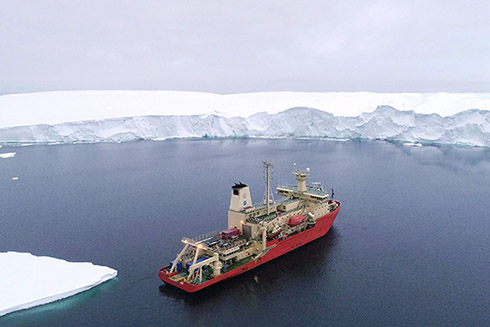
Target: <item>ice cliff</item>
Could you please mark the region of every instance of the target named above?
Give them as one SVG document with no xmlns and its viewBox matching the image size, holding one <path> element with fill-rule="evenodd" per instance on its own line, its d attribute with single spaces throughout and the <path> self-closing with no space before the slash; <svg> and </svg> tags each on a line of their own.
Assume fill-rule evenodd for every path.
<svg viewBox="0 0 490 327">
<path fill-rule="evenodd" d="M 490 94 L 402 94 L 350 93 L 302 93 L 286 92 L 228 95 L 218 95 L 192 92 L 148 91 L 79 91 L 75 92 L 50 92 L 35 94 L 0 96 L 0 143 L 66 143 L 89 142 L 120 142 L 145 139 L 156 140 L 171 138 L 208 137 L 287 137 L 358 139 L 378 139 L 391 141 L 465 145 L 474 146 L 490 146 L 490 111 L 481 109 L 490 108 Z M 312 105 L 318 108 L 294 106 L 301 103 Z M 90 118 L 75 122 L 76 118 Z M 400 110 L 412 107 L 417 110 Z"/>
<path fill-rule="evenodd" d="M 443 117 L 436 114 L 418 114 L 412 111 L 400 111 L 388 106 L 379 106 L 375 111 L 354 117 L 335 116 L 326 112 L 310 108 L 292 108 L 276 114 L 258 113 L 247 118 L 239 117 L 226 117 L 214 114 L 195 115 L 144 116 L 108 119 L 97 121 L 70 122 L 52 125 L 36 125 L 4 128 L 0 129 L 0 143 L 54 143 L 93 142 L 120 142 L 145 139 L 156 140 L 171 138 L 206 137 L 292 137 L 358 139 L 377 139 L 393 141 L 465 145 L 490 147 L 490 111 L 476 110 L 467 110 L 451 116 Z"/>
</svg>

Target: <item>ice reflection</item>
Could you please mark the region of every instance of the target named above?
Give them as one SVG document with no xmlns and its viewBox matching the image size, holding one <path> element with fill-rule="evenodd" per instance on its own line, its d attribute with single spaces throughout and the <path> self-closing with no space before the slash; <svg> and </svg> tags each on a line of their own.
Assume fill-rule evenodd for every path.
<svg viewBox="0 0 490 327">
<path fill-rule="evenodd" d="M 455 171 L 466 173 L 486 173 L 490 172 L 490 149 L 480 147 L 468 148 L 464 148 L 453 146 L 432 146 L 414 147 L 402 145 L 397 145 L 400 149 L 418 162 L 423 165 L 434 165 L 443 167 Z"/>
</svg>

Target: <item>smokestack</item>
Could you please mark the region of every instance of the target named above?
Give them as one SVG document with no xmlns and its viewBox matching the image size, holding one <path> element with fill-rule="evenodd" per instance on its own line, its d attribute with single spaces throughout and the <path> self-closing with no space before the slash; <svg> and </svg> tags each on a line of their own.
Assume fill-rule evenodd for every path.
<svg viewBox="0 0 490 327">
<path fill-rule="evenodd" d="M 252 201 L 249 188 L 247 185 L 240 182 L 241 183 L 236 183 L 232 186 L 232 190 L 229 210 L 236 211 L 240 211 L 247 207 L 252 206 Z"/>
</svg>

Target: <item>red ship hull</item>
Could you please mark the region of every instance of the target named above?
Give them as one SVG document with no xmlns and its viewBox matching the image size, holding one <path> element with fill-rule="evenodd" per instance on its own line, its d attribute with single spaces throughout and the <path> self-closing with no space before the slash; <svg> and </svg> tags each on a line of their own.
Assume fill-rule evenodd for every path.
<svg viewBox="0 0 490 327">
<path fill-rule="evenodd" d="M 325 235 L 331 227 L 340 209 L 340 202 L 336 201 L 339 205 L 335 210 L 322 217 L 317 219 L 315 227 L 306 230 L 281 241 L 275 239 L 267 242 L 267 247 L 274 246 L 263 256 L 256 261 L 252 260 L 245 264 L 228 272 L 224 273 L 201 284 L 191 284 L 181 281 L 175 281 L 170 278 L 178 273 L 176 272 L 170 274 L 166 273 L 169 267 L 159 269 L 158 273 L 161 280 L 168 284 L 176 287 L 190 293 L 196 292 L 224 280 L 231 278 L 255 268 L 295 249 Z"/>
</svg>

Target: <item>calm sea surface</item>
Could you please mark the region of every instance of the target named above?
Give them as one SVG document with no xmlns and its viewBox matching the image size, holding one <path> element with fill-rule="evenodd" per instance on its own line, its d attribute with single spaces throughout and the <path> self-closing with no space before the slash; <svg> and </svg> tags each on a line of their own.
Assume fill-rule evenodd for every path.
<svg viewBox="0 0 490 327">
<path fill-rule="evenodd" d="M 160 142 L 42 146 L 2 148 L 0 152 L 17 152 L 13 159 L 0 159 L 0 251 L 18 251 L 61 258 L 71 261 L 88 261 L 118 269 L 118 278 L 92 290 L 55 303 L 0 317 L 0 326 L 279 326 L 304 325 L 362 326 L 490 326 L 490 153 L 489 149 L 442 147 L 410 147 L 379 142 L 344 142 L 293 140 L 239 140 L 175 140 Z M 167 264 L 181 248 L 180 237 L 197 235 L 226 226 L 231 184 L 241 181 L 250 185 L 254 202 L 262 201 L 264 190 L 262 163 L 264 159 L 276 161 L 273 184 L 294 181 L 291 171 L 293 164 L 311 168 L 311 181 L 323 182 L 327 189 L 334 188 L 336 198 L 342 202 L 342 209 L 329 233 L 324 237 L 253 271 L 196 294 L 189 295 L 165 285 L 158 278 L 157 269 Z"/>
</svg>

